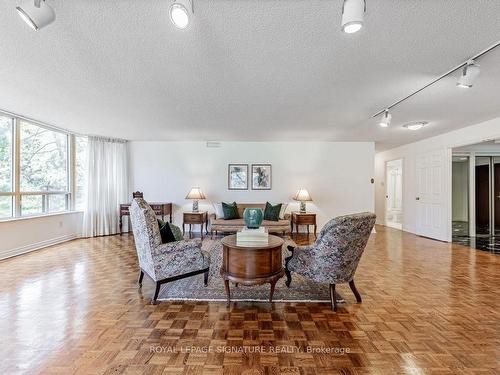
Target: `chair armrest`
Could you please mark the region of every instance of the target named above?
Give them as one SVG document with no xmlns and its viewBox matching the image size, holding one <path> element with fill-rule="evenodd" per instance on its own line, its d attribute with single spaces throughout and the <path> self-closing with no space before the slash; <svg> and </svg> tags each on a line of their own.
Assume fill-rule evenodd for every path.
<svg viewBox="0 0 500 375">
<path fill-rule="evenodd" d="M 210 213 L 209 216 L 209 221 L 216 219 L 216 214 L 214 213 Z"/>
<path fill-rule="evenodd" d="M 155 250 L 155 255 L 166 254 L 176 252 L 184 252 L 190 250 L 194 248 L 201 249 L 202 243 L 201 239 L 192 239 L 190 240 L 184 240 L 172 242 L 167 243 L 159 245 Z"/>
<path fill-rule="evenodd" d="M 284 219 L 287 220 L 291 220 L 291 214 L 289 213 L 285 213 L 284 215 Z"/>
<path fill-rule="evenodd" d="M 179 241 L 161 245 L 153 255 L 154 268 L 157 279 L 164 279 L 176 276 L 206 269 L 210 267 L 210 254 L 201 249 L 201 242 L 198 238 L 194 240 L 186 241 Z"/>
</svg>

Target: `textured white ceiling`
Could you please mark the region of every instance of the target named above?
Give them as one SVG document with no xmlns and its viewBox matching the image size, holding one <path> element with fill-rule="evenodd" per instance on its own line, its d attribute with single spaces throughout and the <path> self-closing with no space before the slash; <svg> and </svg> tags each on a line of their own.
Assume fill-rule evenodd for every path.
<svg viewBox="0 0 500 375">
<path fill-rule="evenodd" d="M 54 24 L 36 33 L 29 29 L 15 13 L 16 0 L 0 1 L 0 107 L 81 133 L 98 134 L 136 140 L 347 140 L 376 141 L 378 150 L 399 145 L 499 116 L 500 49 L 481 60 L 482 75 L 473 90 L 460 90 L 455 87 L 455 78 L 446 79 L 393 110 L 393 127 L 381 130 L 370 115 L 494 43 L 500 39 L 500 0 L 367 0 L 366 27 L 357 34 L 345 35 L 340 30 L 342 0 L 195 0 L 195 18 L 188 30 L 176 30 L 167 17 L 170 0 L 46 0 L 56 9 L 57 19 Z M 431 125 L 418 132 L 405 131 L 400 125 L 411 120 L 427 120 Z"/>
</svg>

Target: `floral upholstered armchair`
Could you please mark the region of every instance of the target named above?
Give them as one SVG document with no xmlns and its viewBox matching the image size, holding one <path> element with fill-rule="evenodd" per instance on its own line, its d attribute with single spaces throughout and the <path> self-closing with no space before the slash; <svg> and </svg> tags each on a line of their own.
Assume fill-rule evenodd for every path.
<svg viewBox="0 0 500 375">
<path fill-rule="evenodd" d="M 135 198 L 130 208 L 130 216 L 139 263 L 140 268 L 139 277 L 139 286 L 142 286 L 142 280 L 145 272 L 156 284 L 156 289 L 151 303 L 156 303 L 156 302 L 161 285 L 168 282 L 204 273 L 204 282 L 206 287 L 208 280 L 210 258 L 209 254 L 201 250 L 201 241 L 198 239 L 188 241 L 184 240 L 162 244 L 159 228 L 155 213 L 143 198 Z"/>
<path fill-rule="evenodd" d="M 336 312 L 335 284 L 348 283 L 356 298 L 357 302 L 361 303 L 361 297 L 354 284 L 354 275 L 361 257 L 366 246 L 369 237 L 375 223 L 376 216 L 371 213 L 361 213 L 337 217 L 329 221 L 324 227 L 313 245 L 298 247 L 287 247 L 292 253 L 291 257 L 286 258 L 286 273 L 287 279 L 286 284 L 289 288 L 292 280 L 291 271 L 317 282 L 330 284 L 330 296 L 332 309 Z"/>
</svg>

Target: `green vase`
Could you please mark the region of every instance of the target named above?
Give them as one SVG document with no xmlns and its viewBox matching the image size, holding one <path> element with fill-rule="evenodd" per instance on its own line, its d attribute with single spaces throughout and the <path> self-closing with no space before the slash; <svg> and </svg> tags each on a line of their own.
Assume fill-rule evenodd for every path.
<svg viewBox="0 0 500 375">
<path fill-rule="evenodd" d="M 259 228 L 263 220 L 263 216 L 264 216 L 262 209 L 258 208 L 245 208 L 244 213 L 243 211 L 243 216 L 246 227 L 252 229 Z"/>
</svg>

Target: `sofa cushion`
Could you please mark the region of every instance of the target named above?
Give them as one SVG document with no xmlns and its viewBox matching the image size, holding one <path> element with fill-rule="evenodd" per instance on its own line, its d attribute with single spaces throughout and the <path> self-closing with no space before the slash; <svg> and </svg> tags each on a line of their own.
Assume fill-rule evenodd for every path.
<svg viewBox="0 0 500 375">
<path fill-rule="evenodd" d="M 266 206 L 264 213 L 264 219 L 266 220 L 273 221 L 277 221 L 279 220 L 279 216 L 281 209 L 282 205 L 278 204 L 274 206 L 268 202 L 267 201 Z"/>
<path fill-rule="evenodd" d="M 290 226 L 290 222 L 289 220 L 285 220 L 271 221 L 265 220 L 262 222 L 262 226 L 266 227 L 283 226 Z"/>
<path fill-rule="evenodd" d="M 221 219 L 216 219 L 212 220 L 212 225 L 225 226 L 245 226 L 244 220 L 242 219 L 233 219 L 229 220 Z"/>
<path fill-rule="evenodd" d="M 222 202 L 216 202 L 218 203 L 213 203 L 214 211 L 215 214 L 217 218 L 224 218 L 224 214 L 222 206 Z"/>
<path fill-rule="evenodd" d="M 239 219 L 239 215 L 236 202 L 231 203 L 233 204 L 222 202 L 222 206 L 224 214 L 224 219 L 226 220 Z"/>
</svg>

